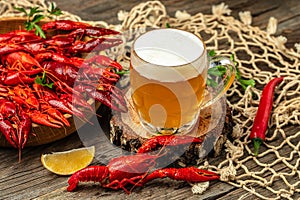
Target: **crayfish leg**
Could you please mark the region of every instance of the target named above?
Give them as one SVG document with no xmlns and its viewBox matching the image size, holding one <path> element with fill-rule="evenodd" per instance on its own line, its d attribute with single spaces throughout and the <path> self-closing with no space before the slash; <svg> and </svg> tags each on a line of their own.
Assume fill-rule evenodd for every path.
<svg viewBox="0 0 300 200">
<path fill-rule="evenodd" d="M 164 135 L 162 136 L 158 136 L 151 138 L 145 142 L 143 144 L 138 150 L 137 153 L 144 153 L 149 152 L 160 146 L 174 146 L 186 144 L 195 143 L 202 143 L 202 141 L 200 138 L 188 136 L 180 136 L 168 135 Z"/>
<path fill-rule="evenodd" d="M 50 108 L 45 111 L 52 117 L 60 121 L 65 125 L 69 127 L 70 125 L 69 121 L 65 118 L 63 114 L 56 109 L 54 108 Z"/>
<path fill-rule="evenodd" d="M 135 186 L 142 186 L 142 184 L 140 184 L 140 182 L 144 176 L 135 176 L 137 177 L 133 177 L 129 179 L 127 178 L 122 179 L 121 181 L 117 180 L 115 180 L 109 183 L 110 184 L 103 185 L 103 187 L 113 189 L 115 190 L 122 189 L 128 194 L 130 194 L 130 191 L 124 187 L 127 186 L 125 185 L 131 184 Z"/>
<path fill-rule="evenodd" d="M 49 115 L 45 114 L 42 113 L 36 110 L 35 110 L 31 112 L 30 111 L 29 115 L 32 121 L 33 122 L 38 124 L 47 126 L 55 128 L 60 128 L 64 125 L 60 121 L 56 120 Z"/>
</svg>

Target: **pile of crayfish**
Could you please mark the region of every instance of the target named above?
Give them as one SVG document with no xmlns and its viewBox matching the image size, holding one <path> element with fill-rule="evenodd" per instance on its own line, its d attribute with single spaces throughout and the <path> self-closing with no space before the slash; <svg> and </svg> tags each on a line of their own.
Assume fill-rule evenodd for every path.
<svg viewBox="0 0 300 200">
<path fill-rule="evenodd" d="M 83 110 L 93 110 L 86 99 L 92 98 L 117 111 L 126 111 L 126 104 L 122 93 L 115 85 L 121 76 L 116 73 L 122 71 L 122 65 L 106 56 L 100 54 L 100 51 L 122 44 L 122 40 L 116 36 L 120 32 L 104 28 L 92 26 L 85 23 L 66 20 L 58 20 L 46 23 L 42 25 L 42 30 L 46 33 L 46 38 L 42 38 L 36 35 L 34 31 L 18 30 L 13 31 L 0 35 L 0 131 L 12 146 L 19 149 L 19 154 L 26 144 L 28 137 L 32 130 L 32 123 L 57 128 L 70 125 L 64 114 L 69 114 L 80 118 L 86 120 Z M 86 58 L 82 57 L 93 51 L 93 56 Z"/>
<path fill-rule="evenodd" d="M 119 189 L 123 189 L 128 195 L 134 187 L 140 187 L 152 180 L 158 178 L 163 178 L 167 177 L 176 180 L 186 181 L 192 183 L 196 183 L 213 180 L 217 180 L 221 177 L 217 173 L 210 171 L 194 167 L 176 168 L 156 168 L 157 164 L 157 159 L 164 155 L 160 150 L 158 154 L 154 154 L 150 152 L 160 147 L 164 147 L 169 146 L 188 145 L 192 143 L 202 143 L 202 139 L 189 136 L 182 136 L 166 135 L 164 136 L 158 136 L 150 139 L 143 143 L 143 144 L 138 150 L 136 154 L 117 157 L 110 160 L 107 166 L 89 166 L 76 172 L 69 178 L 68 182 L 69 186 L 67 188 L 68 191 L 74 191 L 80 182 L 85 182 L 92 181 L 101 183 L 102 187 L 116 190 Z M 131 189 L 127 189 L 131 186 Z"/>
</svg>

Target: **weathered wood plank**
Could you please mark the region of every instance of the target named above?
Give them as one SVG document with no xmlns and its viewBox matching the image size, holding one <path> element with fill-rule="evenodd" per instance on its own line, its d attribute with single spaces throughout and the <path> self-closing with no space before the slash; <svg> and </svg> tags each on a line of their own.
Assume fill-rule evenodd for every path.
<svg viewBox="0 0 300 200">
<path fill-rule="evenodd" d="M 270 17 L 272 16 L 278 19 L 278 28 L 277 35 L 283 34 L 285 36 L 289 38 L 287 45 L 288 49 L 294 47 L 294 43 L 300 40 L 299 34 L 300 30 L 297 30 L 299 26 L 299 15 L 300 5 L 297 1 L 293 0 L 282 1 L 278 0 L 262 1 L 253 3 L 251 0 L 245 0 L 239 1 L 229 0 L 225 2 L 229 7 L 232 10 L 231 15 L 238 19 L 239 17 L 238 13 L 241 11 L 250 11 L 253 17 L 252 26 L 258 26 L 263 29 L 266 29 Z M 72 2 L 71 6 L 69 1 L 58 0 L 57 3 L 62 9 L 73 12 L 73 13 L 78 15 L 87 20 L 102 20 L 112 24 L 116 24 L 120 23 L 117 18 L 117 14 L 119 10 L 124 10 L 129 11 L 134 6 L 147 0 L 138 1 L 136 0 L 123 1 L 95 0 L 87 0 L 83 3 L 78 0 Z M 170 16 L 174 16 L 177 10 L 185 10 L 191 14 L 195 14 L 199 12 L 207 14 L 211 14 L 212 6 L 219 4 L 224 1 L 217 0 L 205 1 L 193 1 L 189 0 L 185 1 L 161 1 L 165 6 L 167 11 Z M 290 32 L 295 34 L 286 34 Z"/>
</svg>

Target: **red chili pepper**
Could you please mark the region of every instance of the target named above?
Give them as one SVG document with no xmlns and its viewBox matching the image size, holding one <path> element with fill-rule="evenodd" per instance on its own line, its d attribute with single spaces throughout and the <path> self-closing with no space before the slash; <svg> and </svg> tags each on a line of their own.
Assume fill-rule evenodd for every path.
<svg viewBox="0 0 300 200">
<path fill-rule="evenodd" d="M 261 144 L 265 139 L 265 135 L 271 111 L 272 111 L 273 101 L 274 91 L 275 87 L 283 81 L 284 77 L 278 77 L 280 78 L 275 78 L 273 79 L 264 87 L 259 105 L 254 121 L 250 136 L 250 138 L 253 142 L 254 146 L 254 155 L 256 156 L 258 155 L 258 151 Z"/>
</svg>

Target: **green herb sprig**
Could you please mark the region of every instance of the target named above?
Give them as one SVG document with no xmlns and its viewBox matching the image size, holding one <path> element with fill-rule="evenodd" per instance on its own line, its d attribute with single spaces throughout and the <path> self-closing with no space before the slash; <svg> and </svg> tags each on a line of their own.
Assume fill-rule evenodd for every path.
<svg viewBox="0 0 300 200">
<path fill-rule="evenodd" d="M 209 68 L 207 74 L 208 72 L 208 77 L 206 82 L 207 86 L 215 88 L 218 86 L 218 83 L 213 79 L 217 77 L 221 77 L 221 78 L 225 75 L 227 70 L 226 69 L 224 66 L 218 65 L 220 66 L 212 67 L 214 68 Z M 208 52 L 208 56 L 211 57 L 215 56 L 216 54 L 217 53 L 213 50 L 212 50 Z"/>
<path fill-rule="evenodd" d="M 123 75 L 131 73 L 130 72 L 130 70 L 123 70 L 125 69 L 121 70 L 119 72 L 119 70 L 115 72 L 117 74 L 122 76 Z"/>
<path fill-rule="evenodd" d="M 46 78 L 46 73 L 44 70 L 42 77 L 41 79 L 39 76 L 36 76 L 35 81 L 35 83 L 40 84 L 38 85 L 49 87 L 51 90 L 52 88 L 54 83 L 47 83 Z"/>
<path fill-rule="evenodd" d="M 31 30 L 35 29 L 35 34 L 41 37 L 42 38 L 46 38 L 46 36 L 44 32 L 40 26 L 38 24 L 42 19 L 47 18 L 53 19 L 53 16 L 58 16 L 62 14 L 61 9 L 55 6 L 53 2 L 52 2 L 49 10 L 47 10 L 48 15 L 45 15 L 39 14 L 43 12 L 43 11 L 38 8 L 40 7 L 31 7 L 30 6 L 29 11 L 21 7 L 14 7 L 14 9 L 25 14 L 27 18 L 27 19 L 24 24 L 27 31 L 31 31 Z"/>
<path fill-rule="evenodd" d="M 235 59 L 234 54 L 231 54 L 230 56 L 230 60 L 234 63 L 236 70 L 236 79 L 240 84 L 245 91 L 248 86 L 255 87 L 255 81 L 252 79 L 247 80 L 242 78 L 241 72 L 240 71 L 238 67 L 238 64 Z M 216 67 L 208 69 L 208 75 L 218 77 L 223 77 L 226 73 L 226 68 L 222 66 L 216 66 Z M 217 82 L 212 79 L 208 78 L 207 81 L 207 85 L 211 87 L 217 87 Z M 211 58 L 212 57 L 216 55 L 216 51 L 212 50 L 208 52 L 208 54 Z"/>
<path fill-rule="evenodd" d="M 51 4 L 50 10 L 47 10 L 47 11 L 50 15 L 47 17 L 52 18 L 52 16 L 58 16 L 62 15 L 62 12 L 60 8 L 56 7 L 55 6 L 53 2 Z"/>
<path fill-rule="evenodd" d="M 236 63 L 233 53 L 232 55 L 231 53 L 230 59 L 234 64 L 236 68 L 236 78 L 237 80 L 245 91 L 248 86 L 255 87 L 255 80 L 251 79 L 245 80 L 247 79 L 243 79 L 240 71 L 238 67 L 237 61 Z"/>
</svg>

